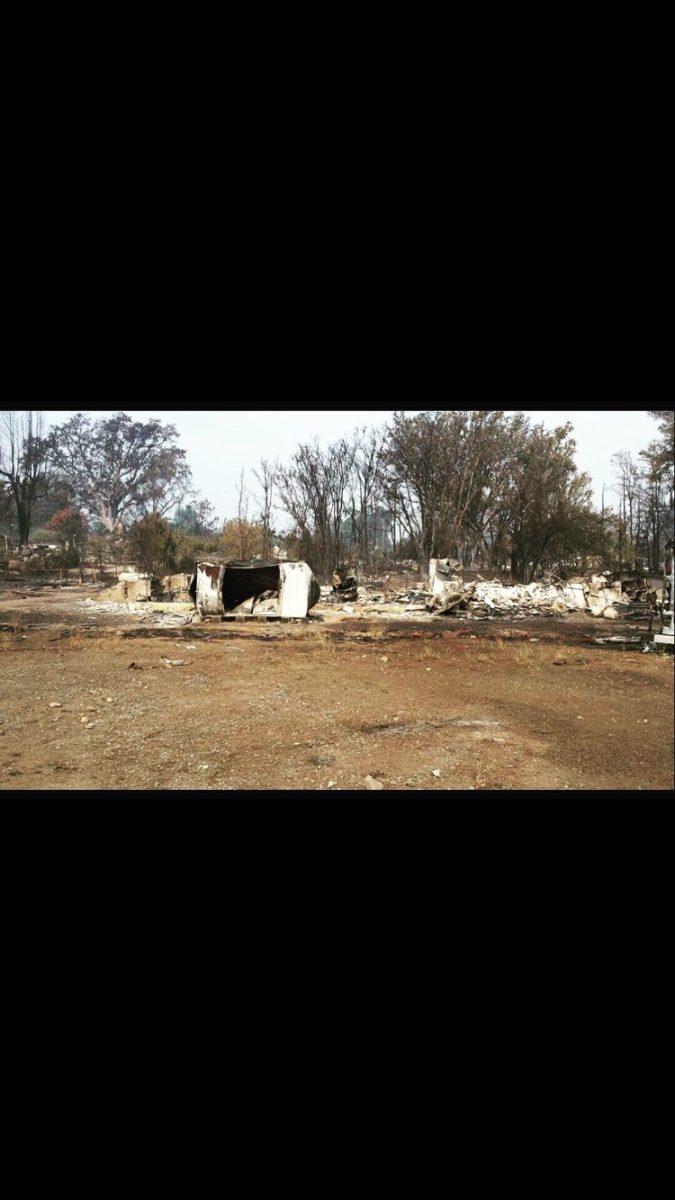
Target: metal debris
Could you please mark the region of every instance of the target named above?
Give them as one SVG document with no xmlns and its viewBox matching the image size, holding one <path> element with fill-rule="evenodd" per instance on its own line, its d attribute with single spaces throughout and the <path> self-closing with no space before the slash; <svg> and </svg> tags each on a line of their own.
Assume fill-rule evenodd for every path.
<svg viewBox="0 0 675 1200">
<path fill-rule="evenodd" d="M 343 601 L 355 601 L 358 597 L 358 590 L 356 577 L 351 574 L 348 566 L 342 566 L 337 568 L 332 578 L 332 583 L 333 593 Z"/>
</svg>

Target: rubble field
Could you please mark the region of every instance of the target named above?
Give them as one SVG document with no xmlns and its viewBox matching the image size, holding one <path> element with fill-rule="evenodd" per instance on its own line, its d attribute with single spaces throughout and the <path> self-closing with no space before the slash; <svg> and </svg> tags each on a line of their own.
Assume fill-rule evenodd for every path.
<svg viewBox="0 0 675 1200">
<path fill-rule="evenodd" d="M 0 789 L 290 789 L 429 790 L 673 789 L 673 655 L 644 654 L 637 629 L 619 615 L 610 622 L 581 612 L 518 612 L 518 618 L 488 609 L 483 588 L 474 619 L 469 606 L 462 618 L 402 607 L 386 613 L 324 599 L 305 622 L 195 622 L 189 604 L 101 601 L 91 584 L 57 588 L 0 589 Z"/>
</svg>

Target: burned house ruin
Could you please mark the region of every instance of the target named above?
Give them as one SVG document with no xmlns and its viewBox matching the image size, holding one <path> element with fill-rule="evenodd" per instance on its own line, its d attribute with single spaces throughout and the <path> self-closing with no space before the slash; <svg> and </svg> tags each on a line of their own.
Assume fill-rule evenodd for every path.
<svg viewBox="0 0 675 1200">
<path fill-rule="evenodd" d="M 228 614 L 239 614 L 286 618 L 304 618 L 320 598 L 320 589 L 316 579 L 308 565 L 302 562 L 293 562 L 252 560 L 248 561 L 232 561 L 225 564 L 198 563 L 190 584 L 189 594 L 200 616 L 219 616 L 223 618 Z"/>
</svg>

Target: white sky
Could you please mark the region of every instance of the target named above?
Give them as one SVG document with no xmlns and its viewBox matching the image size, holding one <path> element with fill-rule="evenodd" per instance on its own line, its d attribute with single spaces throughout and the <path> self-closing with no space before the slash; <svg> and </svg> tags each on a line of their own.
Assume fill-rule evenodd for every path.
<svg viewBox="0 0 675 1200">
<path fill-rule="evenodd" d="M 185 449 L 195 485 L 211 502 L 221 520 L 233 517 L 236 506 L 235 489 L 242 465 L 246 472 L 248 489 L 253 494 L 248 515 L 255 516 L 257 484 L 251 473 L 261 458 L 287 460 L 300 442 L 318 436 L 323 446 L 361 426 L 381 426 L 392 414 L 393 410 L 266 411 L 262 410 L 216 411 L 193 410 L 187 411 L 123 409 L 135 420 L 147 420 L 154 417 L 177 426 L 180 446 Z M 636 455 L 657 435 L 657 424 L 644 410 L 550 411 L 524 410 L 533 422 L 543 422 L 548 429 L 571 420 L 577 444 L 577 463 L 580 470 L 588 472 L 593 480 L 595 502 L 600 505 L 602 483 L 606 483 L 606 503 L 614 502 L 612 454 L 624 449 Z M 51 426 L 69 419 L 76 410 L 47 412 L 47 423 Z M 111 415 L 112 410 L 79 410 L 89 412 L 92 417 Z M 287 522 L 283 518 L 278 524 L 283 528 Z"/>
</svg>

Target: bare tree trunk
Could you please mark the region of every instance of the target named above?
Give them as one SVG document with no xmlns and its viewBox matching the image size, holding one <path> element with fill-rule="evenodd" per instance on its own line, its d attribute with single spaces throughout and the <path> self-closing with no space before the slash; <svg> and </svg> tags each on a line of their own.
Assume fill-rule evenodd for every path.
<svg viewBox="0 0 675 1200">
<path fill-rule="evenodd" d="M 17 502 L 17 514 L 19 537 L 19 547 L 27 546 L 29 540 L 30 524 L 30 513 L 27 513 L 25 506 L 21 503 Z"/>
<path fill-rule="evenodd" d="M 242 467 L 237 492 L 237 519 L 239 543 L 239 556 L 240 560 L 244 560 L 246 547 L 245 542 L 245 527 L 248 517 L 248 496 L 245 486 L 245 481 L 244 470 Z"/>
</svg>

